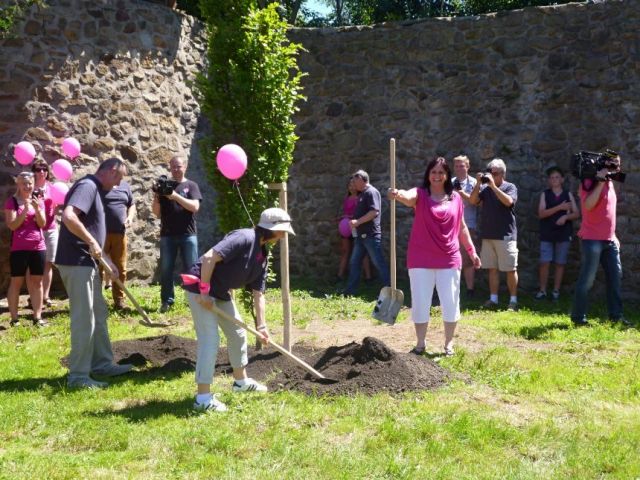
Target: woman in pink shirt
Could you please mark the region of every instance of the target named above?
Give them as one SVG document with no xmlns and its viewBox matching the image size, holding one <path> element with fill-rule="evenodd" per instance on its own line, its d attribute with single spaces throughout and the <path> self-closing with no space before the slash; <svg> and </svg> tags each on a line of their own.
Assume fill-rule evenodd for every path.
<svg viewBox="0 0 640 480">
<path fill-rule="evenodd" d="M 53 272 L 52 268 L 56 253 L 58 238 L 58 225 L 56 220 L 56 216 L 58 208 L 54 204 L 50 194 L 51 183 L 49 180 L 51 177 L 51 172 L 49 166 L 46 161 L 39 159 L 34 162 L 31 169 L 34 174 L 34 191 L 42 192 L 44 201 L 45 211 L 45 224 L 42 230 L 45 240 L 46 252 L 46 256 L 43 277 L 43 305 L 51 306 L 49 295 Z"/>
<path fill-rule="evenodd" d="M 390 190 L 388 197 L 414 209 L 415 215 L 408 246 L 407 261 L 411 286 L 412 304 L 412 318 L 415 328 L 417 340 L 416 346 L 411 352 L 420 355 L 426 350 L 426 336 L 430 313 L 432 295 L 435 286 L 441 303 L 445 335 L 444 354 L 448 356 L 453 355 L 453 338 L 460 313 L 459 300 L 461 260 L 460 243 L 462 244 L 472 260 L 475 268 L 480 268 L 481 264 L 463 217 L 463 204 L 460 195 L 454 191 L 451 179 L 451 171 L 444 158 L 438 157 L 430 162 L 427 166 L 422 187 L 409 190 Z"/>
<path fill-rule="evenodd" d="M 7 295 L 12 327 L 19 325 L 18 312 L 19 295 L 28 269 L 30 273 L 27 283 L 34 315 L 33 323 L 37 326 L 45 326 L 46 322 L 41 319 L 42 303 L 42 278 L 44 267 L 46 249 L 42 229 L 45 224 L 44 199 L 33 196 L 34 186 L 34 177 L 32 172 L 21 172 L 16 179 L 17 189 L 15 194 L 5 202 L 5 221 L 11 232 L 10 262 L 11 278 Z"/>
<path fill-rule="evenodd" d="M 338 223 L 344 218 L 352 219 L 354 215 L 358 201 L 358 193 L 356 189 L 352 178 L 350 178 L 348 183 L 347 194 L 344 199 L 342 205 L 342 212 L 338 219 Z M 348 237 L 344 237 L 340 234 L 340 250 L 341 254 L 338 272 L 338 281 L 343 281 L 346 277 L 346 273 L 353 247 L 353 235 Z M 362 264 L 366 281 L 371 280 L 371 270 L 369 256 L 364 256 Z"/>
</svg>

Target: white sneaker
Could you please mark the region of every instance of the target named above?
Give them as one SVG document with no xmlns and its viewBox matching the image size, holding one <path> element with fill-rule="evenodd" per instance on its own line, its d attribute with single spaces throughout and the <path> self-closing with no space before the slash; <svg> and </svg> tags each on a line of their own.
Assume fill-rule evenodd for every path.
<svg viewBox="0 0 640 480">
<path fill-rule="evenodd" d="M 204 412 L 208 411 L 212 411 L 221 412 L 227 411 L 226 405 L 218 400 L 214 394 L 208 402 L 202 403 L 195 401 L 193 407 L 196 410 Z"/>
<path fill-rule="evenodd" d="M 231 389 L 235 392 L 267 392 L 268 388 L 264 385 L 258 382 L 251 378 L 246 378 L 245 382 L 242 386 L 235 380 Z"/>
</svg>

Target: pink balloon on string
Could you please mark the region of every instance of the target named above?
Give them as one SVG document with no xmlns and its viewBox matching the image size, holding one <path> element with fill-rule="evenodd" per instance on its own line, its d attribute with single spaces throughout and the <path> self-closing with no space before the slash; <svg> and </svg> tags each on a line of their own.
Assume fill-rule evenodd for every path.
<svg viewBox="0 0 640 480">
<path fill-rule="evenodd" d="M 62 149 L 66 156 L 72 159 L 76 158 L 80 154 L 81 150 L 80 144 L 75 138 L 69 137 L 64 140 L 62 144 Z"/>
<path fill-rule="evenodd" d="M 352 236 L 352 228 L 350 224 L 350 220 L 346 217 L 344 217 L 339 223 L 338 227 L 340 235 L 345 238 L 348 238 Z"/>
<path fill-rule="evenodd" d="M 244 175 L 247 168 L 247 156 L 243 149 L 237 145 L 233 144 L 227 144 L 220 148 L 216 156 L 216 160 L 218 168 L 225 177 L 231 180 L 236 180 Z"/>
<path fill-rule="evenodd" d="M 36 154 L 35 148 L 31 143 L 26 141 L 22 141 L 17 144 L 14 149 L 14 157 L 18 163 L 22 165 L 26 165 L 30 164 L 33 160 Z"/>
<path fill-rule="evenodd" d="M 50 187 L 50 195 L 52 200 L 55 205 L 63 205 L 65 200 L 66 195 L 69 191 L 69 187 L 66 183 L 60 182 L 54 182 Z"/>
<path fill-rule="evenodd" d="M 70 180 L 72 176 L 73 172 L 71 163 L 64 159 L 57 159 L 51 166 L 52 170 L 55 177 L 59 180 L 66 182 Z"/>
</svg>

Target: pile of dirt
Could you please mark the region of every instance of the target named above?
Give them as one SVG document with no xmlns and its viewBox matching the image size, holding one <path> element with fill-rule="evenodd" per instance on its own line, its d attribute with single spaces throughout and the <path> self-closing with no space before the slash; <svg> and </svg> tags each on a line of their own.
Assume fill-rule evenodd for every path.
<svg viewBox="0 0 640 480">
<path fill-rule="evenodd" d="M 249 375 L 268 384 L 271 391 L 295 390 L 314 395 L 339 395 L 374 394 L 380 392 L 397 393 L 437 388 L 450 380 L 451 374 L 430 359 L 412 354 L 394 352 L 378 339 L 366 336 L 361 343 L 353 342 L 345 345 L 319 349 L 295 345 L 292 352 L 334 382 L 327 382 L 317 379 L 286 357 L 269 348 L 257 352 L 249 347 L 249 364 L 247 368 Z M 195 340 L 169 335 L 113 342 L 114 359 L 120 363 L 132 363 L 138 366 L 145 366 L 169 372 L 177 372 L 195 370 L 196 344 Z M 216 373 L 231 374 L 226 349 L 221 348 L 218 355 Z"/>
</svg>

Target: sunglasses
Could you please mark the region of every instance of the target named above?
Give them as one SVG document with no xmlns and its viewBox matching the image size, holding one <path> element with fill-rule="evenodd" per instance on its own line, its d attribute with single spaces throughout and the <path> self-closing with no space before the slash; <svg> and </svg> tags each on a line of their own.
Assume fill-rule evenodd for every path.
<svg viewBox="0 0 640 480">
<path fill-rule="evenodd" d="M 39 167 L 41 168 L 34 168 L 34 171 L 37 172 L 48 172 L 48 169 L 43 167 Z"/>
</svg>

